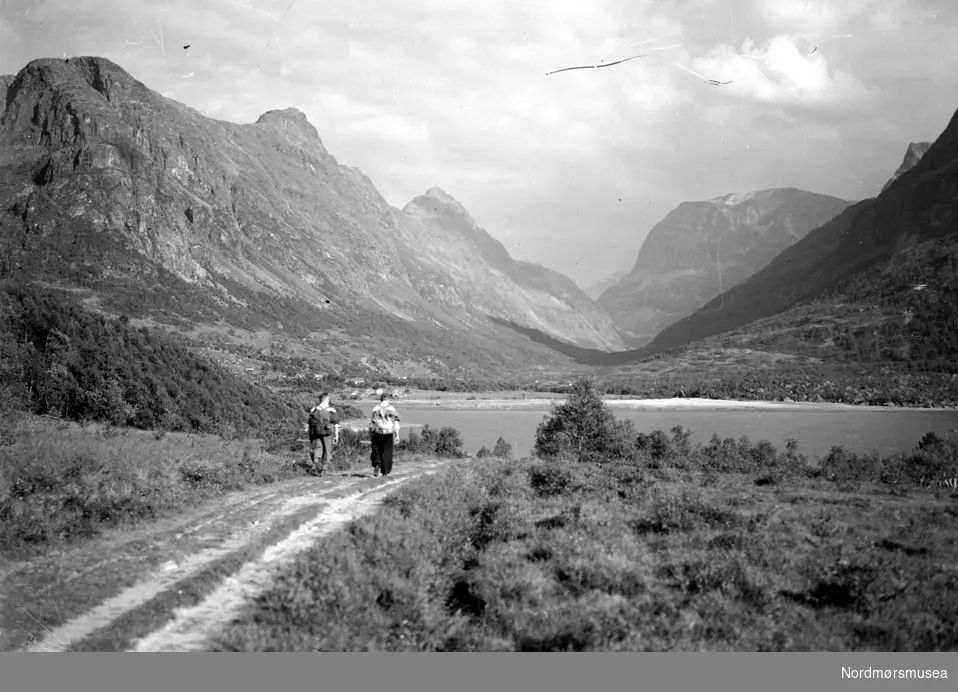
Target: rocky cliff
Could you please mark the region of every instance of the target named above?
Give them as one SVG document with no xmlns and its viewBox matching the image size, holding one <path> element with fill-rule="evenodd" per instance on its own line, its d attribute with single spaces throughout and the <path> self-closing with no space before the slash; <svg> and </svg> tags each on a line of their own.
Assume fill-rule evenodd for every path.
<svg viewBox="0 0 958 692">
<path fill-rule="evenodd" d="M 37 59 L 0 83 L 0 274 L 90 287 L 131 309 L 168 300 L 175 287 L 177 299 L 165 312 L 213 323 L 245 323 L 256 307 L 260 326 L 279 331 L 308 326 L 311 334 L 330 326 L 358 337 L 395 337 L 432 361 L 472 363 L 481 353 L 499 352 L 498 360 L 547 362 L 552 355 L 491 322 L 486 311 L 587 347 L 613 347 L 619 342 L 607 314 L 570 288 L 571 282 L 554 272 L 513 262 L 504 249 L 475 253 L 475 248 L 496 245 L 486 233 L 454 243 L 440 242 L 442 222 L 393 209 L 364 174 L 335 160 L 303 113 L 295 109 L 271 110 L 249 125 L 218 121 L 154 92 L 107 59 Z M 472 264 L 466 274 L 450 267 Z"/>
<path fill-rule="evenodd" d="M 599 297 L 598 303 L 611 314 L 619 327 L 638 345 L 647 342 L 664 328 L 691 314 L 714 297 L 744 281 L 809 232 L 833 218 L 850 204 L 834 197 L 791 188 L 765 190 L 746 194 L 731 194 L 706 201 L 684 202 L 653 227 L 643 243 L 633 270 Z"/>
<path fill-rule="evenodd" d="M 889 180 L 885 184 L 882 188 L 882 192 L 889 187 L 903 174 L 915 166 L 928 150 L 932 146 L 930 142 L 913 143 L 908 144 L 902 163 Z"/>
<path fill-rule="evenodd" d="M 617 350 L 625 347 L 610 317 L 567 277 L 543 266 L 513 259 L 502 244 L 481 228 L 459 202 L 439 188 L 432 188 L 404 206 L 403 214 L 412 233 L 409 240 L 421 248 L 421 259 L 433 265 L 444 267 L 451 276 L 461 298 L 475 311 L 539 330 L 555 338 L 604 350 Z"/>
</svg>

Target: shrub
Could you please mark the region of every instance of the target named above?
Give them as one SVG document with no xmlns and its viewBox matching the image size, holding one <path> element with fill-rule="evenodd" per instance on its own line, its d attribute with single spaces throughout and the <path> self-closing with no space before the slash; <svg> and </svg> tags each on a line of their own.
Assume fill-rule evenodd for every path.
<svg viewBox="0 0 958 692">
<path fill-rule="evenodd" d="M 693 452 L 690 442 L 691 431 L 686 430 L 680 426 L 676 426 L 671 429 L 671 437 L 661 430 L 657 429 L 649 433 L 638 433 L 634 438 L 635 450 L 646 457 L 654 468 L 666 462 L 677 466 L 686 467 Z"/>
<path fill-rule="evenodd" d="M 861 455 L 851 452 L 839 445 L 833 445 L 827 456 L 821 463 L 819 469 L 820 475 L 827 480 L 841 484 L 857 484 L 875 479 L 879 476 L 882 460 L 877 454 Z"/>
<path fill-rule="evenodd" d="M 738 513 L 717 507 L 708 501 L 701 492 L 694 489 L 683 488 L 679 494 L 655 488 L 652 492 L 645 516 L 632 522 L 632 529 L 639 534 L 661 534 L 692 531 L 705 527 L 715 529 L 720 528 L 729 529 L 741 523 L 742 517 Z"/>
<path fill-rule="evenodd" d="M 579 378 L 572 386 L 568 399 L 562 404 L 553 406 L 551 416 L 545 418 L 537 427 L 534 453 L 544 458 L 571 457 L 579 461 L 597 460 L 603 456 L 611 456 L 614 452 L 622 453 L 621 444 L 622 431 L 627 430 L 628 426 L 616 423 L 614 416 L 602 400 L 592 381 L 585 378 Z"/>
<path fill-rule="evenodd" d="M 466 456 L 463 447 L 463 443 L 460 432 L 453 427 L 445 426 L 438 430 L 434 430 L 428 424 L 423 426 L 420 435 L 411 430 L 407 439 L 399 443 L 398 449 L 410 453 L 432 455 L 445 458 L 462 458 Z"/>
<path fill-rule="evenodd" d="M 665 433 L 661 430 L 655 430 L 650 433 L 639 433 L 635 440 L 635 446 L 638 451 L 646 454 L 652 462 L 658 462 L 666 458 L 670 451 L 670 446 L 669 441 Z"/>
<path fill-rule="evenodd" d="M 492 452 L 493 457 L 507 458 L 511 457 L 512 451 L 512 445 L 506 441 L 501 435 L 497 440 L 494 448 Z"/>
<path fill-rule="evenodd" d="M 416 430 L 410 430 L 406 439 L 398 442 L 396 449 L 411 453 L 419 453 L 421 446 L 421 436 L 414 431 Z"/>
<path fill-rule="evenodd" d="M 537 496 L 546 497 L 559 495 L 566 491 L 573 484 L 573 477 L 568 470 L 556 464 L 547 462 L 530 466 L 527 471 L 529 483 Z"/>
<path fill-rule="evenodd" d="M 437 456 L 447 458 L 461 458 L 466 455 L 463 450 L 463 443 L 459 431 L 452 427 L 446 426 L 442 427 L 438 432 L 433 430 L 427 426 L 423 426 L 422 441 L 429 451 Z"/>
</svg>

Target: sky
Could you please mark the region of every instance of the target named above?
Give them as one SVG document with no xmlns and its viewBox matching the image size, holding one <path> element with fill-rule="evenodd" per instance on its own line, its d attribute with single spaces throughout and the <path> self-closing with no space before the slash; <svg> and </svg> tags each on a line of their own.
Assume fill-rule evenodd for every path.
<svg viewBox="0 0 958 692">
<path fill-rule="evenodd" d="M 612 273 L 631 269 L 647 232 L 680 202 L 776 187 L 795 187 L 852 200 L 875 196 L 900 163 L 909 141 L 934 141 L 958 107 L 958 4 L 951 0 L 477 0 L 321 0 L 0 0 L 0 74 L 14 74 L 33 58 L 96 55 L 113 60 L 152 89 L 218 119 L 247 124 L 269 109 L 294 107 L 304 111 L 328 149 L 341 163 L 360 168 L 397 208 L 435 185 L 459 200 L 478 222 L 516 257 L 562 271 L 584 288 Z M 648 56 L 602 69 L 545 74 L 559 68 L 610 61 L 638 54 Z M 732 83 L 715 87 L 706 78 Z"/>
</svg>

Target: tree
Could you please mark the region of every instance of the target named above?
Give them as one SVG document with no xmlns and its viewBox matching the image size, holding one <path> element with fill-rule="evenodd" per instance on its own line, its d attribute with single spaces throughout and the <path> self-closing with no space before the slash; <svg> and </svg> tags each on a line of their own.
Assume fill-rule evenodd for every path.
<svg viewBox="0 0 958 692">
<path fill-rule="evenodd" d="M 544 419 L 537 429 L 534 451 L 538 455 L 546 458 L 564 456 L 571 456 L 579 461 L 585 461 L 598 454 L 607 453 L 614 444 L 617 433 L 614 416 L 599 396 L 594 383 L 586 378 L 578 378 L 572 386 L 568 399 L 562 404 L 553 406 L 552 415 Z"/>
</svg>

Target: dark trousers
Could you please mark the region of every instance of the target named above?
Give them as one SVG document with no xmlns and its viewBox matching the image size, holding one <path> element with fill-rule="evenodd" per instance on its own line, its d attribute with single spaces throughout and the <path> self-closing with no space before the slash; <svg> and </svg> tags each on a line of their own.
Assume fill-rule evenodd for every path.
<svg viewBox="0 0 958 692">
<path fill-rule="evenodd" d="M 314 437 L 310 441 L 310 463 L 313 471 L 322 472 L 330 459 L 332 451 L 332 439 L 330 435 Z"/>
<path fill-rule="evenodd" d="M 388 475 L 392 469 L 394 442 L 394 433 L 387 434 L 373 433 L 371 436 L 371 444 L 372 450 L 371 459 L 373 468 L 378 468 L 383 475 Z"/>
</svg>

